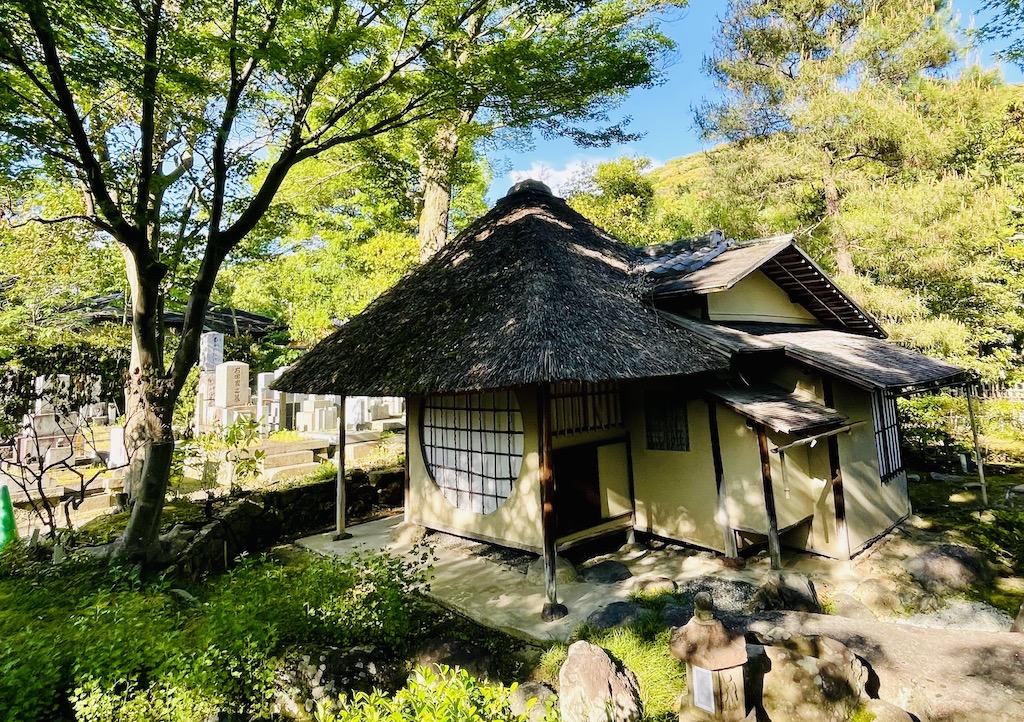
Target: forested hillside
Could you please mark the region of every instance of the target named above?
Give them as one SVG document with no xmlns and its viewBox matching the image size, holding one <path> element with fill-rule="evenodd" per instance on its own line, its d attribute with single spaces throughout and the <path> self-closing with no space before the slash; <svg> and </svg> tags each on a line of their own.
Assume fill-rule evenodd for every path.
<svg viewBox="0 0 1024 722">
<path fill-rule="evenodd" d="M 717 53 L 705 63 L 721 89 L 721 96 L 697 109 L 695 122 L 707 140 L 720 142 L 712 151 L 670 161 L 654 170 L 644 158 L 624 158 L 598 166 L 570 190 L 571 204 L 632 244 L 655 243 L 722 228 L 730 238 L 748 239 L 790 232 L 841 284 L 880 319 L 896 341 L 970 367 L 989 383 L 1019 379 L 1024 325 L 1024 87 L 1004 83 L 998 72 L 972 66 L 957 69 L 951 62 L 962 53 L 941 13 L 927 4 L 877 3 L 873 13 L 776 0 L 770 4 L 735 1 L 718 35 Z"/>
</svg>

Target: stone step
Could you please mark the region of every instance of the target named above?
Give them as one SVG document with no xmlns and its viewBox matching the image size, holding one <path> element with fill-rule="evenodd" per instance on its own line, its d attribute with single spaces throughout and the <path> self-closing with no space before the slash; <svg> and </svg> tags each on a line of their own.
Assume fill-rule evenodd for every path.
<svg viewBox="0 0 1024 722">
<path fill-rule="evenodd" d="M 346 434 L 346 445 L 356 444 L 360 442 L 375 441 L 379 440 L 381 435 L 380 430 L 375 430 L 353 431 L 349 430 Z"/>
<path fill-rule="evenodd" d="M 346 444 L 345 457 L 347 461 L 358 461 L 376 455 L 380 445 L 380 441 L 368 441 L 352 444 Z"/>
<path fill-rule="evenodd" d="M 263 480 L 267 482 L 275 482 L 283 480 L 308 475 L 316 472 L 320 469 L 320 464 L 312 462 L 279 467 L 266 470 L 262 476 Z"/>
<path fill-rule="evenodd" d="M 267 453 L 262 463 L 263 470 L 296 465 L 299 464 L 310 463 L 314 461 L 314 454 L 312 450 L 298 450 L 282 453 Z"/>
<path fill-rule="evenodd" d="M 372 429 L 375 431 L 386 431 L 395 432 L 405 430 L 405 425 L 404 420 L 400 418 L 395 419 L 379 420 L 375 420 L 371 422 Z"/>
<path fill-rule="evenodd" d="M 264 441 L 255 447 L 263 449 L 267 455 L 286 453 L 297 451 L 308 450 L 312 451 L 326 449 L 331 443 L 322 439 L 303 439 L 301 440 L 284 442 Z"/>
<path fill-rule="evenodd" d="M 116 500 L 112 494 L 103 492 L 105 493 L 98 493 L 88 494 L 82 504 L 78 507 L 78 511 L 82 512 L 98 510 L 105 510 L 116 506 Z"/>
</svg>

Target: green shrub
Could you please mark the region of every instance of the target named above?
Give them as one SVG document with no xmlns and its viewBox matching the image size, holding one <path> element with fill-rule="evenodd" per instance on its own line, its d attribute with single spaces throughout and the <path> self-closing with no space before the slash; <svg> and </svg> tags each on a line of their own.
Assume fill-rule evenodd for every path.
<svg viewBox="0 0 1024 722">
<path fill-rule="evenodd" d="M 405 687 L 392 697 L 378 691 L 368 694 L 359 692 L 351 699 L 340 699 L 335 709 L 321 709 L 316 716 L 318 722 L 430 722 L 521 722 L 528 717 L 513 715 L 509 708 L 509 695 L 516 688 L 481 683 L 463 670 L 453 670 L 442 667 L 437 673 L 429 669 L 417 669 Z M 549 703 L 545 720 L 555 722 L 558 718 L 553 706 Z"/>
<path fill-rule="evenodd" d="M 268 717 L 276 664 L 289 645 L 372 645 L 399 650 L 411 644 L 426 623 L 423 605 L 415 591 L 426 580 L 425 556 L 411 563 L 385 555 L 358 555 L 343 559 L 312 558 L 288 567 L 265 558 L 244 560 L 234 571 L 190 590 L 201 603 L 193 605 L 172 591 L 169 583 L 141 578 L 137 567 L 107 566 L 97 561 L 74 556 L 58 566 L 40 561 L 21 544 L 10 544 L 0 554 L 0 717 L 6 722 L 54 719 L 59 709 L 69 703 L 78 722 L 142 722 L 155 719 L 183 722 L 200 721 L 217 710 L 249 717 Z"/>
</svg>

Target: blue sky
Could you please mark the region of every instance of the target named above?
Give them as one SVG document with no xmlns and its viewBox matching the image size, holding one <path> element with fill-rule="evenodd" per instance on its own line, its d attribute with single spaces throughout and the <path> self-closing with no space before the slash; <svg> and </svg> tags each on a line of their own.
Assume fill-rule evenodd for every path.
<svg viewBox="0 0 1024 722">
<path fill-rule="evenodd" d="M 629 154 L 646 156 L 657 163 L 701 150 L 703 146 L 693 125 L 692 108 L 706 98 L 713 98 L 716 92 L 712 82 L 702 73 L 702 59 L 711 52 L 712 38 L 725 5 L 724 0 L 690 0 L 690 7 L 674 13 L 663 21 L 663 31 L 676 42 L 677 48 L 665 72 L 665 83 L 654 88 L 635 90 L 611 115 L 616 120 L 626 116 L 631 117 L 630 130 L 644 134 L 643 138 L 633 143 L 607 148 L 578 149 L 570 140 L 536 138 L 532 148 L 525 151 L 499 147 L 487 152 L 496 171 L 490 194 L 492 201 L 500 196 L 520 177 L 540 178 L 556 189 L 583 166 Z M 954 14 L 962 28 L 980 25 L 987 16 L 981 9 L 984 0 L 953 0 Z M 989 66 L 995 63 L 994 54 L 1000 47 L 985 46 L 978 49 L 983 64 Z M 1010 66 L 1003 69 L 1008 81 L 1024 82 L 1020 69 Z"/>
</svg>

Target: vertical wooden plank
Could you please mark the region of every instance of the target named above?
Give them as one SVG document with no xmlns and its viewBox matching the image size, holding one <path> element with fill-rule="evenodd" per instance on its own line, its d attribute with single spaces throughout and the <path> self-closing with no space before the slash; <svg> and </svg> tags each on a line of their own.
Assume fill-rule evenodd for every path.
<svg viewBox="0 0 1024 722">
<path fill-rule="evenodd" d="M 973 405 L 973 395 L 970 386 L 965 387 L 970 422 L 972 433 L 975 452 L 975 458 L 981 487 L 982 497 L 982 503 L 984 508 L 988 508 L 988 501 L 987 484 L 984 471 L 984 466 L 979 439 L 978 430 Z"/>
<path fill-rule="evenodd" d="M 773 490 L 768 442 L 766 430 L 764 424 L 756 424 L 756 430 L 760 455 L 763 486 L 768 522 L 768 543 L 772 569 L 781 569 L 781 549 L 778 528 L 778 523 Z"/>
<path fill-rule="evenodd" d="M 539 466 L 542 515 L 542 546 L 545 586 L 545 603 L 542 610 L 542 618 L 546 621 L 559 620 L 568 613 L 566 607 L 558 603 L 556 582 L 557 560 L 557 524 L 555 504 L 555 481 L 552 468 L 552 438 L 551 397 L 549 384 L 540 384 L 538 388 L 537 401 L 538 406 L 537 410 L 539 439 Z"/>
<path fill-rule="evenodd" d="M 341 395 L 339 399 L 339 425 L 336 504 L 336 533 L 334 537 L 336 541 L 352 537 L 346 530 L 346 478 L 345 459 L 346 437 L 346 395 Z"/>
<path fill-rule="evenodd" d="M 717 415 L 717 403 L 712 400 L 707 400 L 709 425 L 716 484 L 717 504 L 717 520 L 723 533 L 725 553 L 729 557 L 735 558 L 738 554 L 735 533 L 729 521 L 726 503 L 726 493 L 723 464 Z"/>
<path fill-rule="evenodd" d="M 837 539 L 840 545 L 839 554 L 841 559 L 847 560 L 851 559 L 849 535 L 845 505 L 845 496 L 842 473 L 838 437 L 835 433 L 827 436 L 827 444 L 836 520 Z M 823 378 L 823 399 L 826 406 L 830 408 L 835 408 L 834 393 L 831 379 Z"/>
</svg>

